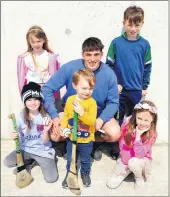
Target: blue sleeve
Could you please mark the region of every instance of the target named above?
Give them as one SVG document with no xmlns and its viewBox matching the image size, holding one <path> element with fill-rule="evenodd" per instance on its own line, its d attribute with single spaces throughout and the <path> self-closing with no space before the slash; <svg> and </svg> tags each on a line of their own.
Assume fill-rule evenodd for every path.
<svg viewBox="0 0 170 197">
<path fill-rule="evenodd" d="M 118 87 L 117 78 L 113 71 L 112 74 L 110 78 L 110 81 L 108 89 L 108 95 L 106 101 L 106 106 L 102 113 L 101 112 L 100 118 L 105 122 L 106 122 L 113 118 L 118 109 L 119 104 L 119 100 Z"/>
<path fill-rule="evenodd" d="M 43 85 L 42 89 L 42 93 L 44 97 L 44 106 L 46 110 L 51 117 L 53 119 L 58 116 L 58 113 L 56 108 L 55 105 L 54 100 L 55 102 L 54 96 L 54 92 L 59 90 L 67 84 L 68 77 L 67 72 L 66 64 L 65 64 L 49 79 L 47 83 Z"/>
</svg>

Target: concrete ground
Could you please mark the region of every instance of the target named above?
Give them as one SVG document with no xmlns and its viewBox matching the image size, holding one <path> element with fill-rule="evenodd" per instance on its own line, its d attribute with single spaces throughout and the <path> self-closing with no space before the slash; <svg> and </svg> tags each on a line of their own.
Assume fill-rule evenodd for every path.
<svg viewBox="0 0 170 197">
<path fill-rule="evenodd" d="M 146 183 L 146 190 L 141 193 L 135 193 L 133 188 L 134 184 L 132 175 L 130 176 L 121 184 L 119 188 L 112 190 L 106 187 L 106 182 L 108 178 L 112 174 L 115 161 L 113 160 L 104 153 L 101 161 L 94 161 L 92 165 L 91 178 L 92 182 L 91 187 L 87 188 L 83 187 L 80 177 L 79 176 L 79 181 L 81 189 L 81 196 L 135 196 L 139 195 L 148 196 L 168 196 L 168 143 L 163 144 L 158 143 L 153 146 L 153 153 L 152 174 L 150 178 Z M 60 186 L 65 176 L 65 172 L 66 160 L 59 156 L 58 160 L 59 178 L 57 182 L 53 183 L 46 183 L 43 178 L 40 167 L 38 166 L 34 167 L 31 173 L 34 179 L 31 185 L 23 189 L 16 188 L 15 181 L 16 177 L 13 173 L 13 169 L 6 168 L 3 164 L 3 160 L 6 155 L 15 148 L 14 142 L 10 140 L 2 140 L 1 143 L 1 196 L 76 196 L 68 189 L 64 189 Z"/>
</svg>

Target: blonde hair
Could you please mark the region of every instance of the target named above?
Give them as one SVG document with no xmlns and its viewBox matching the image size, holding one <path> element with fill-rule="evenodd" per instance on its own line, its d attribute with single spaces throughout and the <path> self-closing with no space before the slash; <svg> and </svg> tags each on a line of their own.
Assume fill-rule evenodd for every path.
<svg viewBox="0 0 170 197">
<path fill-rule="evenodd" d="M 72 82 L 76 85 L 77 85 L 80 79 L 80 77 L 83 77 L 89 84 L 90 88 L 94 88 L 96 81 L 96 80 L 95 76 L 93 72 L 88 70 L 89 69 L 81 69 L 77 71 L 73 74 Z"/>
<path fill-rule="evenodd" d="M 154 113 L 152 112 L 148 109 L 136 109 L 134 108 L 132 115 L 129 122 L 127 126 L 128 128 L 128 130 L 125 137 L 125 142 L 127 146 L 130 146 L 132 137 L 133 130 L 135 129 L 137 125 L 136 122 L 136 114 L 139 113 L 147 111 L 150 113 L 153 119 L 152 124 L 151 122 L 151 127 L 148 131 L 144 132 L 141 136 L 142 140 L 142 142 L 146 142 L 144 141 L 148 140 L 154 136 L 157 136 L 157 132 L 156 129 L 158 117 L 157 113 Z M 152 107 L 156 108 L 155 104 L 153 102 L 145 100 L 146 101 L 139 102 L 142 104 L 147 104 Z"/>
<path fill-rule="evenodd" d="M 36 37 L 38 39 L 42 39 L 44 40 L 43 49 L 45 49 L 47 52 L 52 53 L 54 52 L 49 48 L 48 44 L 48 40 L 46 35 L 42 28 L 40 26 L 36 25 L 32 26 L 31 26 L 28 31 L 26 35 L 27 45 L 28 49 L 27 47 L 27 52 L 31 52 L 30 53 L 33 59 L 35 65 L 37 68 L 37 64 L 35 60 L 34 56 L 32 52 L 32 48 L 30 42 L 30 36 L 32 35 Z"/>
</svg>

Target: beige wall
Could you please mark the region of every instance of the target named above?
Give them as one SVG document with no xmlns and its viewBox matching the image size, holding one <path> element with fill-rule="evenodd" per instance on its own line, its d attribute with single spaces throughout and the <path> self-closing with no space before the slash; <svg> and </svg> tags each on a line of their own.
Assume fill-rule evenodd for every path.
<svg viewBox="0 0 170 197">
<path fill-rule="evenodd" d="M 61 64 L 73 59 L 81 57 L 81 46 L 83 41 L 88 37 L 92 36 L 99 37 L 105 45 L 103 61 L 105 61 L 106 53 L 110 43 L 113 38 L 120 35 L 122 28 L 123 13 L 127 6 L 134 4 L 142 7 L 145 12 L 145 22 L 141 33 L 150 43 L 152 48 L 153 66 L 151 78 L 151 84 L 148 91 L 149 93 L 147 97 L 155 102 L 159 110 L 159 139 L 167 142 L 168 130 L 168 47 L 168 2 L 158 1 L 112 1 L 108 2 L 104 1 L 99 2 L 95 1 L 86 2 L 74 1 L 69 2 L 53 1 L 49 2 L 45 1 L 38 2 L 30 1 L 20 1 L 9 2 L 1 1 L 2 8 L 1 11 L 1 63 L 1 138 L 8 138 L 9 134 L 8 130 L 12 129 L 12 123 L 7 119 L 7 115 L 12 112 L 18 114 L 22 106 L 19 95 L 17 82 L 16 65 L 17 56 L 26 51 L 26 44 L 25 35 L 29 27 L 34 24 L 37 24 L 43 27 L 48 37 L 50 46 L 59 56 Z"/>
</svg>

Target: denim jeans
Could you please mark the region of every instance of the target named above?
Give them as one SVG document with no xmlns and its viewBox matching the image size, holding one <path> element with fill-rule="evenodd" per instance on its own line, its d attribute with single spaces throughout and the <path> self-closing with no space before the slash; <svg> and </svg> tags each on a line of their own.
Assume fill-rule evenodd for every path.
<svg viewBox="0 0 170 197">
<path fill-rule="evenodd" d="M 80 157 L 80 161 L 81 167 L 80 171 L 82 173 L 80 174 L 87 173 L 89 174 L 91 169 L 91 155 L 93 148 L 93 143 L 92 141 L 88 143 L 78 143 L 77 145 L 76 156 L 76 160 L 77 162 L 77 158 Z M 69 139 L 67 139 L 67 164 L 66 166 L 67 172 L 69 171 L 71 162 L 72 152 L 72 141 Z"/>
</svg>

